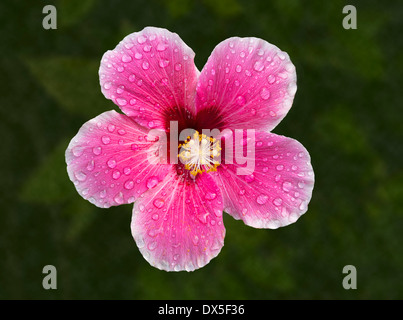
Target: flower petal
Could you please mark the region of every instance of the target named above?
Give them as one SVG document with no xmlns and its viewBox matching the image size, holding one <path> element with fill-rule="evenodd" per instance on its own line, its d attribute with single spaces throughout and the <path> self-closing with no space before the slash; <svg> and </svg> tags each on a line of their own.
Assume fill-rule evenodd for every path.
<svg viewBox="0 0 403 320">
<path fill-rule="evenodd" d="M 307 209 L 311 197 L 314 184 L 314 176 L 309 154 L 305 148 L 296 140 L 279 135 L 263 132 L 256 133 L 255 166 L 254 172 L 249 175 L 237 175 L 237 168 L 244 167 L 237 164 L 223 164 L 218 167 L 218 171 L 214 175 L 218 184 L 222 191 L 224 200 L 224 210 L 235 218 L 243 220 L 247 225 L 257 228 L 269 228 L 274 229 L 295 222 Z"/>
<path fill-rule="evenodd" d="M 223 207 L 221 193 L 211 176 L 207 174 L 201 175 L 196 180 L 191 179 L 185 180 L 173 171 L 165 180 L 154 189 L 148 192 L 134 204 L 131 227 L 133 236 L 144 258 L 152 265 L 160 269 L 168 271 L 192 271 L 205 265 L 220 252 L 224 242 L 225 230 L 223 223 L 222 212 Z"/>
<path fill-rule="evenodd" d="M 104 54 L 99 71 L 101 88 L 103 95 L 117 104 L 125 114 L 134 118 L 139 124 L 149 128 L 163 128 L 166 124 L 165 118 L 173 113 L 178 113 L 178 109 L 184 109 L 194 115 L 194 101 L 195 89 L 199 72 L 194 63 L 194 52 L 181 39 L 176 33 L 172 33 L 165 29 L 148 27 L 140 31 L 126 36 L 117 46 L 114 50 L 108 51 Z"/>
<path fill-rule="evenodd" d="M 287 113 L 291 107 L 296 90 L 296 70 L 288 55 L 277 47 L 261 39 L 255 38 L 241 38 L 235 37 L 225 40 L 216 46 L 203 69 L 200 75 L 197 87 L 196 107 L 199 115 L 205 118 L 216 117 L 215 122 L 219 127 L 232 129 L 239 128 L 245 129 L 250 128 L 260 128 L 270 131 L 278 124 Z"/>
<path fill-rule="evenodd" d="M 87 122 L 82 126 L 77 134 L 71 141 L 66 151 L 67 170 L 70 178 L 80 195 L 97 206 L 106 208 L 112 206 L 133 202 L 140 194 L 153 187 L 164 178 L 171 165 L 161 164 L 160 158 L 155 155 L 159 146 L 158 142 L 148 141 L 147 132 L 130 118 L 114 111 L 108 111 Z"/>
</svg>

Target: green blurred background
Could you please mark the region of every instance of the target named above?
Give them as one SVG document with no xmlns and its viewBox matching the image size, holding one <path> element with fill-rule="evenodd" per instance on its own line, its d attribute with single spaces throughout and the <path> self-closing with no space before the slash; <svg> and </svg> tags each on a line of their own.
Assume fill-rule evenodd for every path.
<svg viewBox="0 0 403 320">
<path fill-rule="evenodd" d="M 0 75 L 1 198 L 0 231 L 0 298 L 5 299 L 403 299 L 403 168 L 403 137 L 401 92 L 403 68 L 403 4 L 391 1 L 204 0 L 109 1 L 78 0 L 38 1 L 3 1 L 0 5 L 0 32 L 1 36 Z M 64 152 L 70 140 L 84 122 L 103 112 L 118 107 L 102 96 L 99 86 L 98 69 L 101 56 L 129 33 L 141 30 L 146 26 L 160 26 L 177 33 L 196 53 L 196 65 L 201 70 L 214 46 L 230 36 L 251 36 L 263 38 L 288 52 L 297 69 L 298 89 L 291 112 L 273 132 L 298 139 L 309 150 L 316 176 L 315 188 L 308 212 L 295 224 L 275 230 L 261 230 L 250 228 L 226 215 L 224 219 L 227 231 L 224 246 L 220 254 L 205 267 L 192 273 L 169 273 L 152 268 L 139 253 L 130 233 L 131 205 L 105 209 L 97 208 L 81 198 L 68 178 L 65 167 Z M 54 3 L 58 11 L 58 30 L 42 29 L 43 6 Z M 58 290 L 42 289 L 42 268 L 49 264 L 56 266 L 58 273 Z M 358 30 L 344 30 L 342 9 L 347 3 L 357 7 Z M 342 289 L 343 267 L 350 264 L 358 268 L 357 290 Z"/>
</svg>

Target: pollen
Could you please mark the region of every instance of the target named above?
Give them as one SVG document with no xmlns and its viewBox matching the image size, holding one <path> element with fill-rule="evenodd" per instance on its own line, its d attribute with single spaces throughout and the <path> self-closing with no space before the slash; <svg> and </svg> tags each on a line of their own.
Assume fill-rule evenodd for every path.
<svg viewBox="0 0 403 320">
<path fill-rule="evenodd" d="M 186 141 L 182 144 L 179 144 L 180 152 L 178 156 L 185 165 L 185 168 L 190 171 L 193 176 L 207 172 L 216 171 L 220 163 L 219 158 L 221 149 L 220 145 L 220 141 L 212 137 L 209 137 L 204 134 L 200 134 L 197 130 L 192 137 L 188 136 Z"/>
</svg>

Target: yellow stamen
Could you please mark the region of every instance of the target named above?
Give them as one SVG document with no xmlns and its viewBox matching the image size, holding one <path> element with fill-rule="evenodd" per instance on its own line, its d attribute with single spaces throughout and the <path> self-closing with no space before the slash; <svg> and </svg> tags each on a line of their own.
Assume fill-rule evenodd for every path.
<svg viewBox="0 0 403 320">
<path fill-rule="evenodd" d="M 185 169 L 189 170 L 192 175 L 195 176 L 204 172 L 217 171 L 217 167 L 221 164 L 217 159 L 220 155 L 221 148 L 220 145 L 220 141 L 212 137 L 208 137 L 204 134 L 200 134 L 196 131 L 193 135 L 193 139 L 189 136 L 183 144 L 179 144 L 179 148 L 181 148 L 181 152 L 177 155 L 185 165 Z"/>
</svg>

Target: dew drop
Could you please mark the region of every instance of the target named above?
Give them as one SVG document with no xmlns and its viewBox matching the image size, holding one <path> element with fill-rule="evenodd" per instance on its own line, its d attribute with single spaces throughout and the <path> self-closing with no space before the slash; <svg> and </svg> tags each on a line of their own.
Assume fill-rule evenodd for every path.
<svg viewBox="0 0 403 320">
<path fill-rule="evenodd" d="M 270 98 L 270 94 L 269 90 L 265 87 L 263 87 L 260 92 L 260 95 L 263 100 L 266 100 Z"/>
<path fill-rule="evenodd" d="M 153 202 L 153 204 L 156 208 L 160 209 L 164 206 L 165 202 L 163 199 L 157 199 L 159 198 L 155 199 Z"/>
<path fill-rule="evenodd" d="M 156 176 L 152 176 L 154 177 L 150 177 L 147 181 L 146 184 L 148 189 L 154 188 L 158 183 L 158 178 Z"/>
<path fill-rule="evenodd" d="M 132 57 L 126 54 L 124 54 L 121 58 L 122 62 L 126 62 L 125 63 L 132 61 Z"/>
<path fill-rule="evenodd" d="M 283 52 L 281 51 L 277 53 L 277 56 L 282 60 L 284 60 L 286 58 L 286 54 Z"/>
<path fill-rule="evenodd" d="M 102 136 L 101 139 L 102 143 L 106 145 L 110 143 L 111 140 L 109 136 Z"/>
<path fill-rule="evenodd" d="M 144 61 L 142 65 L 142 67 L 144 70 L 148 70 L 149 68 L 149 63 L 146 61 Z"/>
<path fill-rule="evenodd" d="M 152 217 L 153 220 L 156 221 L 158 220 L 159 216 L 158 214 L 153 214 Z"/>
<path fill-rule="evenodd" d="M 259 61 L 256 61 L 253 68 L 254 68 L 254 70 L 259 72 L 263 70 L 264 68 L 264 64 L 261 60 L 257 60 Z"/>
<path fill-rule="evenodd" d="M 108 131 L 112 133 L 115 129 L 117 127 L 115 125 L 111 124 L 110 123 L 107 127 Z"/>
<path fill-rule="evenodd" d="M 141 35 L 137 38 L 137 42 L 140 44 L 144 44 L 142 43 L 146 42 L 146 37 L 142 35 Z"/>
<path fill-rule="evenodd" d="M 124 188 L 128 190 L 132 189 L 134 187 L 134 183 L 133 180 L 127 180 L 124 184 Z"/>
<path fill-rule="evenodd" d="M 217 193 L 207 192 L 205 196 L 205 199 L 210 200 L 211 200 L 215 199 L 217 195 L 215 194 Z"/>
<path fill-rule="evenodd" d="M 115 168 L 116 166 L 116 160 L 112 159 L 109 159 L 107 162 L 107 166 L 110 168 Z"/>
<path fill-rule="evenodd" d="M 72 148 L 72 152 L 75 157 L 80 157 L 83 153 L 85 149 L 85 147 L 83 146 L 76 146 Z"/>
<path fill-rule="evenodd" d="M 273 84 L 275 81 L 276 80 L 274 75 L 270 74 L 272 75 L 269 75 L 267 79 L 269 83 L 269 84 Z"/>
<path fill-rule="evenodd" d="M 141 53 L 137 52 L 136 52 L 134 56 L 136 60 L 137 59 L 138 60 L 142 59 L 142 55 L 143 56 Z"/>
<path fill-rule="evenodd" d="M 92 149 L 92 150 L 95 156 L 96 155 L 100 155 L 102 152 L 102 148 L 99 146 L 95 147 Z"/>
<path fill-rule="evenodd" d="M 268 200 L 268 196 L 263 194 L 262 194 L 258 196 L 256 200 L 257 203 L 261 205 L 264 205 Z"/>
<path fill-rule="evenodd" d="M 161 52 L 165 51 L 168 47 L 168 45 L 164 43 L 159 43 L 157 46 L 157 51 Z"/>
<path fill-rule="evenodd" d="M 75 175 L 76 179 L 81 182 L 85 181 L 87 177 L 87 176 L 84 172 L 80 171 L 78 172 L 76 172 Z"/>
<path fill-rule="evenodd" d="M 239 106 L 243 106 L 244 105 L 246 101 L 244 97 L 245 96 L 239 96 L 236 98 L 236 102 Z"/>
<path fill-rule="evenodd" d="M 281 205 L 283 201 L 281 198 L 276 198 L 273 200 L 273 204 L 276 206 L 281 206 Z"/>
<path fill-rule="evenodd" d="M 285 192 L 289 192 L 290 191 L 292 187 L 292 183 L 288 181 L 285 181 L 284 183 L 283 181 L 282 188 Z"/>
<path fill-rule="evenodd" d="M 276 168 L 278 171 L 282 171 L 284 168 L 284 166 L 282 165 L 277 165 Z"/>
<path fill-rule="evenodd" d="M 117 204 L 123 204 L 124 200 L 122 191 L 121 193 L 120 191 L 119 193 L 115 195 L 114 200 Z"/>
<path fill-rule="evenodd" d="M 159 66 L 162 68 L 164 68 L 168 66 L 170 62 L 169 60 L 163 59 L 159 61 Z"/>
<path fill-rule="evenodd" d="M 92 160 L 88 162 L 87 167 L 86 167 L 88 171 L 92 171 L 94 169 L 95 165 L 95 164 L 94 160 Z"/>
<path fill-rule="evenodd" d="M 237 71 L 235 72 L 239 72 L 238 73 L 242 71 L 242 69 L 241 65 L 237 64 L 239 65 L 237 65 L 235 70 Z"/>
<path fill-rule="evenodd" d="M 109 90 L 111 88 L 112 84 L 112 83 L 108 81 L 109 82 L 105 82 L 103 86 L 104 89 Z"/>
<path fill-rule="evenodd" d="M 147 246 L 150 251 L 154 250 L 157 246 L 157 242 L 155 241 L 152 242 L 147 245 L 149 246 Z"/>
<path fill-rule="evenodd" d="M 249 183 L 253 182 L 255 179 L 253 174 L 245 176 L 245 181 Z"/>
<path fill-rule="evenodd" d="M 183 66 L 179 63 L 178 62 L 175 66 L 175 70 L 178 71 L 180 71 L 182 67 Z"/>
<path fill-rule="evenodd" d="M 119 170 L 115 170 L 112 175 L 113 179 L 118 180 L 121 175 L 120 171 Z"/>
</svg>

